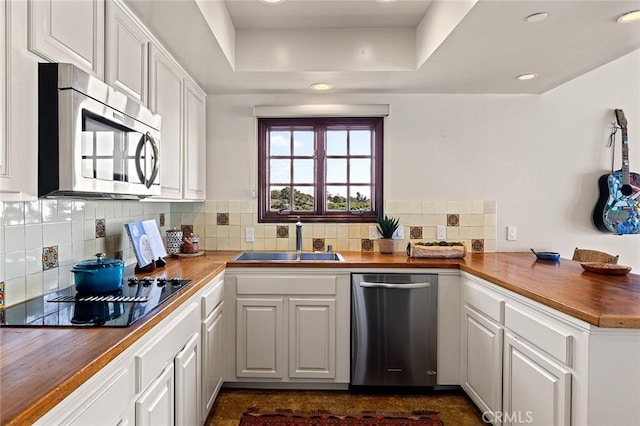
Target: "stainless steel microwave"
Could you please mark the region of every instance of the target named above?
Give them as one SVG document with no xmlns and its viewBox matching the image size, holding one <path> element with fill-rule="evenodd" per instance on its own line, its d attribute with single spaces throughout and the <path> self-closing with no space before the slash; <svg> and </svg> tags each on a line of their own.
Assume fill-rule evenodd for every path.
<svg viewBox="0 0 640 426">
<path fill-rule="evenodd" d="M 94 77 L 71 64 L 55 63 L 39 63 L 38 78 L 38 196 L 43 197 L 73 196 L 80 198 L 104 198 L 137 199 L 160 194 L 160 134 L 161 117 Z"/>
</svg>

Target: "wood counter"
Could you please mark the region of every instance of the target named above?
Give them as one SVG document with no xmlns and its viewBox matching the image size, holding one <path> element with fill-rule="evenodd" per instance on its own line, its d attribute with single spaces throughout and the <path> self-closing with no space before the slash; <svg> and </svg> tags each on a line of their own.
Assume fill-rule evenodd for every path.
<svg viewBox="0 0 640 426">
<path fill-rule="evenodd" d="M 236 252 L 207 252 L 206 256 L 169 260 L 167 267 L 149 275 L 192 279 L 194 283 L 162 305 L 155 315 L 145 317 L 128 328 L 0 328 L 0 425 L 30 424 L 43 415 L 157 324 L 226 267 L 264 267 L 369 269 L 380 268 L 450 268 L 465 271 L 548 306 L 599 327 L 640 328 L 640 275 L 610 276 L 585 272 L 578 262 L 562 259 L 558 262 L 539 261 L 529 252 L 507 253 L 468 253 L 464 259 L 410 259 L 403 253 L 393 254 L 342 252 L 345 262 L 229 262 Z"/>
<path fill-rule="evenodd" d="M 179 276 L 185 279 L 190 279 L 195 282 L 160 306 L 155 314 L 145 316 L 129 327 L 119 328 L 101 327 L 91 328 L 0 327 L 0 425 L 20 425 L 31 424 L 56 405 L 88 379 L 131 345 L 205 285 L 225 268 L 225 262 L 233 256 L 232 252 L 221 252 L 193 258 L 169 259 L 165 268 L 158 269 L 155 273 L 137 275 L 141 278 L 146 275 L 153 277 L 169 277 Z"/>
</svg>

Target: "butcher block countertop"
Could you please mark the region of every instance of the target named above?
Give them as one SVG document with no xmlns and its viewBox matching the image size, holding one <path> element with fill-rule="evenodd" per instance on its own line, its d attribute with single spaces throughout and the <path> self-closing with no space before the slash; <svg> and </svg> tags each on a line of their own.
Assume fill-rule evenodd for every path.
<svg viewBox="0 0 640 426">
<path fill-rule="evenodd" d="M 30 424 L 42 416 L 194 294 L 225 268 L 243 267 L 342 268 L 349 270 L 383 268 L 443 268 L 460 269 L 596 326 L 606 328 L 640 328 L 640 275 L 631 274 L 620 276 L 601 275 L 583 271 L 579 262 L 563 259 L 558 262 L 537 260 L 530 252 L 506 253 L 468 253 L 464 259 L 409 259 L 404 253 L 386 254 L 359 252 L 342 252 L 345 262 L 230 262 L 231 258 L 238 252 L 207 252 L 206 256 L 176 259 L 169 259 L 167 267 L 157 270 L 151 277 L 176 276 L 194 280 L 193 284 L 159 307 L 155 314 L 146 316 L 131 326 L 122 328 L 0 328 L 0 424 Z"/>
</svg>

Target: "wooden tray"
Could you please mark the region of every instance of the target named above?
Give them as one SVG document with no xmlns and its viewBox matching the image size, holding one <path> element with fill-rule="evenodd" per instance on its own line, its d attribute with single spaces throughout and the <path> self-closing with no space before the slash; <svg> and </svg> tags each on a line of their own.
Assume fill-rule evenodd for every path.
<svg viewBox="0 0 640 426">
<path fill-rule="evenodd" d="M 201 250 L 196 253 L 176 253 L 172 254 L 172 256 L 179 257 L 192 257 L 201 256 L 205 254 L 205 251 Z"/>
<path fill-rule="evenodd" d="M 625 275 L 630 272 L 632 268 L 628 266 L 614 264 L 595 262 L 582 262 L 581 265 L 585 271 L 603 274 L 610 275 Z"/>
<path fill-rule="evenodd" d="M 466 254 L 466 246 L 463 245 L 459 246 L 426 246 L 409 243 L 406 250 L 409 257 L 416 258 L 463 258 Z"/>
</svg>

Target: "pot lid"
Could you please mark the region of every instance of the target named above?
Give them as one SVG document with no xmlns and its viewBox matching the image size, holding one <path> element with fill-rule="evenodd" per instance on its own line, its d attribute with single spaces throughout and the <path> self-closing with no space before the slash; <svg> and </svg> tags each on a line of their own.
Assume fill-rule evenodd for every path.
<svg viewBox="0 0 640 426">
<path fill-rule="evenodd" d="M 82 261 L 73 265 L 73 268 L 79 270 L 89 270 L 104 269 L 116 267 L 123 267 L 124 263 L 122 260 L 116 259 L 105 258 L 106 255 L 103 253 L 96 253 L 96 259 L 90 259 Z"/>
</svg>

